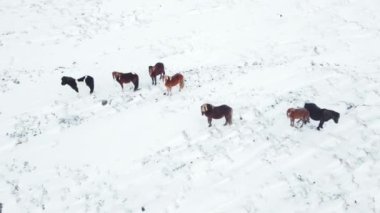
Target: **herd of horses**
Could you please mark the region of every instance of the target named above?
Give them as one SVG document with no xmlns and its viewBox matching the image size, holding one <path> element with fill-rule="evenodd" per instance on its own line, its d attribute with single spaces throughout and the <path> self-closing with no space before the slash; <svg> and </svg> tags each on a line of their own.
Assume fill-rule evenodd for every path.
<svg viewBox="0 0 380 213">
<path fill-rule="evenodd" d="M 317 130 L 319 130 L 324 127 L 323 126 L 324 122 L 329 121 L 327 120 L 333 119 L 334 122 L 337 123 L 339 122 L 340 115 L 339 113 L 332 110 L 326 109 L 322 109 L 315 104 L 313 103 L 305 103 L 304 108 L 289 108 L 287 111 L 287 116 L 290 120 L 290 125 L 294 127 L 294 121 L 299 118 L 298 122 L 302 122 L 301 128 L 302 127 L 304 123 L 305 124 L 310 122 L 310 118 L 314 120 L 319 121 L 319 126 L 318 124 Z"/>
<path fill-rule="evenodd" d="M 320 130 L 323 126 L 324 122 L 333 119 L 335 123 L 338 123 L 340 117 L 339 113 L 332 110 L 319 108 L 315 103 L 305 103 L 304 108 L 289 108 L 287 111 L 287 116 L 290 120 L 290 124 L 293 128 L 295 120 L 298 119 L 297 123 L 302 122 L 301 127 L 310 122 L 310 118 L 320 122 L 316 130 Z M 152 66 L 148 66 L 149 75 L 152 80 L 152 85 L 157 85 L 157 75 L 163 81 L 167 91 L 166 95 L 172 95 L 172 88 L 179 84 L 179 92 L 184 88 L 184 76 L 178 72 L 172 76 L 165 75 L 164 63 L 159 62 Z M 212 124 L 212 119 L 218 119 L 225 118 L 225 125 L 232 125 L 232 116 L 233 110 L 230 106 L 224 105 L 218 106 L 214 106 L 208 103 L 206 103 L 201 106 L 201 114 L 206 116 L 210 128 Z M 94 78 L 88 75 L 87 75 L 77 79 L 67 76 L 63 76 L 61 79 L 61 85 L 68 85 L 78 93 L 79 91 L 77 84 L 77 82 L 85 82 L 90 89 L 90 94 L 92 94 L 94 90 Z M 139 76 L 135 73 L 123 73 L 114 71 L 112 74 L 113 79 L 120 84 L 123 91 L 124 87 L 123 84 L 132 83 L 134 86 L 134 91 L 139 90 Z"/>
</svg>

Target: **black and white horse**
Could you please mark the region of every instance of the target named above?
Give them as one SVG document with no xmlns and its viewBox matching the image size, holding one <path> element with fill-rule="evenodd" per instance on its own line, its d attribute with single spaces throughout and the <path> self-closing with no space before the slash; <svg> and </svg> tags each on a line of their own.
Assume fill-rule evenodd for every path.
<svg viewBox="0 0 380 213">
<path fill-rule="evenodd" d="M 79 91 L 79 89 L 78 89 L 76 79 L 67 76 L 63 76 L 61 79 L 61 85 L 63 86 L 67 84 L 68 85 L 74 90 L 78 93 Z M 93 77 L 87 75 L 82 77 L 78 79 L 77 80 L 79 82 L 83 82 L 83 80 L 90 89 L 90 94 L 92 94 L 94 90 L 94 81 Z"/>
<path fill-rule="evenodd" d="M 333 119 L 335 123 L 338 123 L 340 116 L 340 114 L 339 113 L 332 110 L 327 109 L 323 109 L 319 108 L 316 104 L 312 103 L 305 103 L 304 108 L 305 108 L 309 111 L 310 115 L 310 118 L 317 121 L 321 121 L 320 122 L 317 128 L 319 130 L 324 127 L 323 126 L 324 122 L 329 121 L 327 120 Z"/>
<path fill-rule="evenodd" d="M 78 82 L 83 82 L 83 80 L 90 89 L 90 94 L 92 94 L 94 90 L 94 81 L 93 77 L 92 77 L 88 75 L 82 77 L 76 80 L 80 81 Z"/>
</svg>

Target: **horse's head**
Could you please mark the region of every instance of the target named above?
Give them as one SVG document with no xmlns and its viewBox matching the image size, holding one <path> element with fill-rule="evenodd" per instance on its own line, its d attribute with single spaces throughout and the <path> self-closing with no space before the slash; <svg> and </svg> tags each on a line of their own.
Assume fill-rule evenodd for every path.
<svg viewBox="0 0 380 213">
<path fill-rule="evenodd" d="M 149 66 L 148 68 L 149 72 L 149 75 L 152 75 L 153 71 L 153 66 Z"/>
<path fill-rule="evenodd" d="M 201 107 L 201 114 L 203 115 L 207 112 L 208 108 L 207 110 L 207 104 L 203 104 Z"/>
<path fill-rule="evenodd" d="M 335 123 L 338 123 L 340 116 L 341 115 L 337 112 L 333 111 L 333 119 Z"/>
<path fill-rule="evenodd" d="M 287 111 L 287 117 L 290 117 L 290 114 L 296 109 L 292 108 L 289 108 Z"/>
<path fill-rule="evenodd" d="M 205 112 L 211 112 L 213 108 L 213 105 L 209 104 L 203 104 L 201 107 L 201 114 L 203 115 L 207 113 Z"/>
<path fill-rule="evenodd" d="M 67 84 L 67 80 L 66 77 L 62 77 L 61 80 L 61 85 L 66 85 Z"/>
</svg>

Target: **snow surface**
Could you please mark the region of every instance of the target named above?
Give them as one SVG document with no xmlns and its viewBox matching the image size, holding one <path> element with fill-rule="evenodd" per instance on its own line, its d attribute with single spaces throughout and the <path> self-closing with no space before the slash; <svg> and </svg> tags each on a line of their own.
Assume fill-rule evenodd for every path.
<svg viewBox="0 0 380 213">
<path fill-rule="evenodd" d="M 163 1 L 139 0 L 60 0 L 2 0 L 0 6 L 0 200 L 3 205 L 3 212 L 190 212 L 273 212 L 292 213 L 329 212 L 380 213 L 380 2 L 376 0 L 271 0 L 167 0 Z M 307 100 L 341 113 L 340 123 L 326 122 L 323 131 L 316 131 L 317 121 L 301 128 L 291 128 L 286 117 L 286 108 L 302 106 Z M 185 89 L 180 92 L 175 88 L 172 96 L 165 96 L 162 82 L 152 87 L 147 68 L 159 61 L 164 63 L 168 74 L 179 72 L 186 76 Z M 212 128 L 208 128 L 206 118 L 201 116 L 200 107 L 203 103 L 228 104 L 234 108 L 233 126 L 224 127 L 224 120 L 214 120 Z M 95 77 L 95 92 L 92 96 L 84 84 L 79 85 L 79 95 L 67 86 L 60 86 L 60 78 L 64 75 L 78 78 L 86 74 Z M 111 76 L 111 71 L 135 72 L 140 75 L 140 91 L 132 92 L 133 85 L 127 85 L 124 92 Z"/>
</svg>

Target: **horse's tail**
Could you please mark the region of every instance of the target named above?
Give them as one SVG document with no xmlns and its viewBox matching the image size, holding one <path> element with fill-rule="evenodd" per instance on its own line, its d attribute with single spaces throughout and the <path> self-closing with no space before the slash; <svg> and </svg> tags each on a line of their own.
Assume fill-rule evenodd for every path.
<svg viewBox="0 0 380 213">
<path fill-rule="evenodd" d="M 139 86 L 139 77 L 136 73 L 133 83 L 135 87 L 134 90 L 135 91 L 137 91 Z"/>
<path fill-rule="evenodd" d="M 83 82 L 86 78 L 88 76 L 84 76 L 82 77 L 76 80 L 80 81 L 78 82 Z"/>
<path fill-rule="evenodd" d="M 233 113 L 233 109 L 231 108 L 229 113 L 228 120 L 229 121 L 227 121 L 229 125 L 232 125 L 232 119 Z"/>
<path fill-rule="evenodd" d="M 305 117 L 306 123 L 309 123 L 310 121 L 310 113 L 307 109 L 306 111 L 306 113 Z"/>
<path fill-rule="evenodd" d="M 180 81 L 180 89 L 183 89 L 184 87 L 184 81 L 183 76 Z"/>
</svg>

